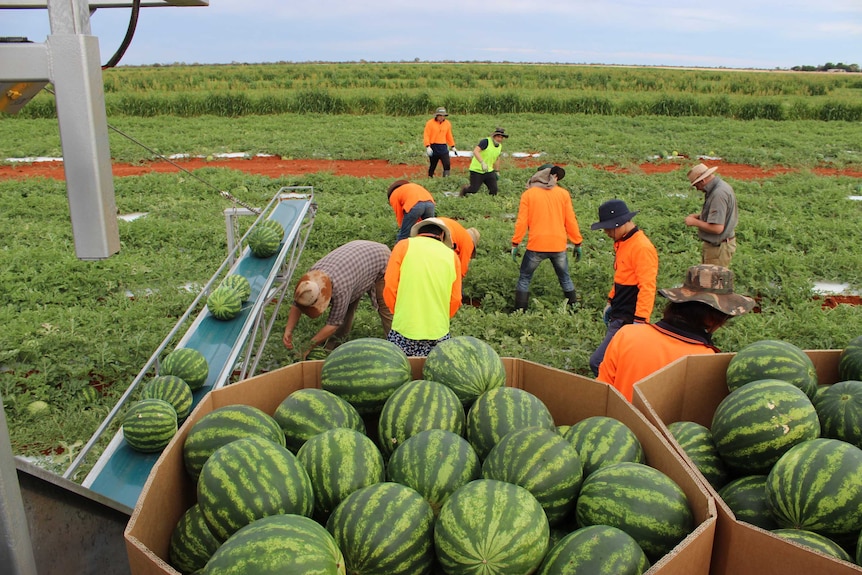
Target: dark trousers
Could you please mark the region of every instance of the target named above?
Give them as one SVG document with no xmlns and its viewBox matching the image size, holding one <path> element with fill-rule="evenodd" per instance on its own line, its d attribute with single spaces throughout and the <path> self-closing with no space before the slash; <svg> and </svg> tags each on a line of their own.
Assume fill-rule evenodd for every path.
<svg viewBox="0 0 862 575">
<path fill-rule="evenodd" d="M 481 173 L 471 171 L 469 172 L 470 180 L 470 185 L 462 187 L 462 194 L 470 194 L 478 192 L 483 183 L 487 186 L 490 195 L 497 195 L 498 191 L 497 179 L 497 175 L 496 171 Z"/>
<path fill-rule="evenodd" d="M 431 144 L 432 154 L 429 159 L 428 177 L 433 177 L 438 163 L 441 163 L 444 173 L 450 171 L 450 158 L 448 145 L 444 143 L 445 144 Z"/>
</svg>

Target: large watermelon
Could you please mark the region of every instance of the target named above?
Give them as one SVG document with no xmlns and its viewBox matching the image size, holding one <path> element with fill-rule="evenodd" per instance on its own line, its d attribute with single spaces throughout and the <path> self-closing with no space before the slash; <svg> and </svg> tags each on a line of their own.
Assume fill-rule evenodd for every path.
<svg viewBox="0 0 862 575">
<path fill-rule="evenodd" d="M 849 562 L 853 561 L 849 554 L 838 544 L 834 541 L 824 536 L 810 531 L 795 529 L 778 529 L 772 531 L 773 534 L 784 539 L 815 550 L 832 557 Z"/>
<path fill-rule="evenodd" d="M 838 366 L 839 378 L 842 380 L 862 380 L 862 334 L 849 342 L 840 354 Z"/>
<path fill-rule="evenodd" d="M 385 476 L 383 458 L 379 450 L 372 440 L 359 431 L 345 428 L 335 428 L 323 432 L 307 440 L 297 452 L 297 457 L 304 467 L 310 478 L 315 495 L 315 512 L 320 521 L 325 521 L 338 504 L 353 491 L 384 480 Z"/>
<path fill-rule="evenodd" d="M 343 399 L 330 392 L 315 388 L 303 388 L 288 395 L 278 406 L 273 416 L 284 432 L 286 447 L 295 453 L 310 437 L 329 429 L 341 427 L 352 429 L 364 433 L 366 429 L 362 418 L 353 406 Z"/>
<path fill-rule="evenodd" d="M 487 390 L 504 386 L 506 381 L 505 366 L 497 353 L 488 343 L 471 336 L 456 336 L 437 344 L 429 353 L 423 367 L 423 378 L 439 382 L 451 387 L 463 404 L 468 407 L 476 398 Z"/>
<path fill-rule="evenodd" d="M 431 573 L 434 559 L 433 537 L 434 515 L 428 502 L 413 489 L 397 483 L 381 482 L 355 491 L 346 497 L 328 519 L 326 526 L 343 552 L 348 573 L 375 575 L 427 575 Z"/>
<path fill-rule="evenodd" d="M 225 285 L 221 285 L 213 289 L 207 299 L 207 307 L 209 311 L 216 319 L 226 321 L 233 319 L 239 315 L 242 309 L 242 301 L 239 292 L 231 287 Z"/>
<path fill-rule="evenodd" d="M 760 340 L 744 347 L 731 359 L 727 367 L 726 377 L 729 390 L 733 391 L 745 384 L 753 381 L 765 379 L 776 379 L 788 382 L 801 389 L 810 399 L 814 398 L 818 383 L 817 373 L 812 361 L 802 349 L 790 343 L 776 340 Z"/>
<path fill-rule="evenodd" d="M 229 275 L 222 280 L 219 286 L 230 288 L 235 290 L 243 303 L 247 301 L 251 294 L 251 288 L 249 280 L 240 274 L 235 273 Z"/>
<path fill-rule="evenodd" d="M 695 422 L 689 421 L 679 421 L 667 425 L 668 429 L 685 453 L 714 489 L 719 490 L 729 479 L 729 473 L 718 453 L 713 440 L 711 431 L 706 427 Z"/>
<path fill-rule="evenodd" d="M 193 394 L 191 389 L 187 383 L 177 376 L 169 375 L 164 376 L 157 376 L 144 385 L 140 396 L 145 399 L 161 399 L 171 404 L 174 408 L 177 415 L 178 421 L 182 422 L 189 414 L 191 410 L 193 402 Z"/>
<path fill-rule="evenodd" d="M 254 257 L 263 258 L 267 258 L 275 255 L 278 251 L 280 246 L 281 238 L 277 232 L 270 227 L 262 226 L 257 226 L 248 234 L 247 239 L 248 246 L 250 251 Z"/>
<path fill-rule="evenodd" d="M 576 448 L 583 466 L 584 478 L 602 466 L 623 462 L 646 463 L 645 454 L 641 444 L 634 433 L 622 422 L 614 418 L 606 416 L 593 416 L 584 419 L 572 425 L 564 431 L 564 437 Z"/>
<path fill-rule="evenodd" d="M 196 349 L 183 347 L 175 349 L 168 354 L 161 363 L 158 373 L 161 375 L 174 375 L 180 378 L 188 384 L 193 391 L 203 387 L 208 377 L 209 370 L 207 361 L 204 355 Z"/>
<path fill-rule="evenodd" d="M 292 575 L 346 575 L 344 557 L 330 534 L 319 524 L 304 516 L 293 514 L 282 514 L 259 519 L 238 530 L 216 551 L 199 575 L 282 575 L 288 573 Z"/>
<path fill-rule="evenodd" d="M 469 483 L 452 494 L 442 507 L 434 529 L 434 539 L 438 561 L 448 575 L 465 575 L 479 573 L 487 575 L 526 575 L 534 572 L 545 556 L 549 542 L 550 531 L 546 515 L 538 501 L 525 488 L 505 482 L 489 479 L 480 479 Z"/>
<path fill-rule="evenodd" d="M 594 525 L 579 529 L 565 536 L 550 549 L 536 575 L 596 575 L 600 574 L 627 575 L 641 575 L 649 569 L 650 563 L 643 551 L 635 540 L 625 532 L 615 527 L 603 525 Z"/>
<path fill-rule="evenodd" d="M 379 414 L 386 400 L 402 385 L 412 379 L 412 370 L 406 354 L 395 344 L 383 339 L 368 337 L 349 341 L 336 348 L 324 361 L 321 371 L 321 387 L 348 401 L 361 415 Z"/>
<path fill-rule="evenodd" d="M 220 541 L 213 535 L 207 526 L 199 506 L 196 502 L 183 514 L 172 532 L 169 545 L 169 560 L 172 566 L 182 573 L 192 573 L 202 568 L 220 545 Z"/>
<path fill-rule="evenodd" d="M 439 429 L 430 429 L 416 434 L 401 443 L 391 455 L 387 464 L 387 480 L 403 484 L 416 490 L 429 502 L 436 518 L 441 507 L 452 493 L 462 486 L 480 477 L 481 465 L 475 451 L 466 439 L 452 432 Z"/>
<path fill-rule="evenodd" d="M 823 437 L 843 440 L 862 449 L 862 381 L 856 380 L 847 380 L 833 384 L 818 394 L 813 402 L 821 423 L 821 433 Z"/>
<path fill-rule="evenodd" d="M 222 542 L 241 528 L 258 519 L 278 514 L 295 514 L 311 517 L 314 506 L 314 495 L 310 479 L 304 468 L 293 453 L 269 440 L 257 436 L 238 439 L 219 448 L 209 457 L 204 465 L 197 483 L 197 500 L 206 523 L 214 536 Z"/>
<path fill-rule="evenodd" d="M 623 462 L 603 467 L 594 472 L 584 480 L 576 506 L 576 514 L 579 526 L 609 525 L 623 530 L 636 540 L 651 561 L 655 562 L 667 553 L 694 529 L 693 516 L 685 494 L 680 487 L 661 471 L 643 464 Z"/>
<path fill-rule="evenodd" d="M 792 384 L 777 379 L 766 379 L 748 383 L 736 389 L 723 399 L 714 413 L 711 430 L 718 453 L 727 465 L 743 474 L 765 474 L 785 452 L 796 444 L 819 436 L 820 426 L 816 411 L 805 393 Z"/>
<path fill-rule="evenodd" d="M 541 400 L 534 395 L 522 389 L 510 387 L 498 387 L 485 392 L 479 396 L 470 408 L 467 415 L 467 438 L 482 461 L 494 445 L 507 433 L 514 430 L 532 426 L 555 430 L 553 418 L 548 409 Z"/>
<path fill-rule="evenodd" d="M 171 404 L 161 399 L 143 399 L 132 404 L 123 418 L 122 429 L 124 438 L 130 447 L 138 451 L 147 453 L 161 451 L 170 441 L 176 433 L 178 428 L 177 413 Z"/>
<path fill-rule="evenodd" d="M 282 240 L 285 232 L 284 228 L 281 223 L 276 220 L 272 219 L 266 219 L 258 223 L 258 227 L 266 227 L 271 229 L 276 232 L 276 234 L 280 241 Z"/>
<path fill-rule="evenodd" d="M 751 475 L 738 478 L 729 482 L 718 491 L 719 496 L 734 514 L 737 520 L 749 523 L 766 530 L 772 530 L 779 527 L 771 513 L 767 500 L 766 489 L 766 475 Z"/>
<path fill-rule="evenodd" d="M 453 390 L 441 383 L 425 380 L 413 380 L 402 385 L 387 399 L 380 413 L 378 431 L 381 448 L 386 458 L 405 440 L 419 432 L 431 429 L 443 429 L 460 435 L 464 435 L 466 415 L 459 399 Z"/>
<path fill-rule="evenodd" d="M 561 523 L 574 507 L 575 501 L 583 479 L 583 469 L 577 450 L 554 430 L 537 427 L 529 427 L 512 431 L 503 436 L 489 452 L 482 465 L 482 478 L 495 479 L 515 484 L 527 489 L 541 504 L 552 527 Z"/>
<path fill-rule="evenodd" d="M 862 527 L 862 450 L 843 441 L 822 438 L 804 442 L 792 448 L 779 459 L 768 474 L 766 485 L 768 504 L 779 525 L 784 528 L 803 529 L 829 536 L 857 535 Z"/>
</svg>

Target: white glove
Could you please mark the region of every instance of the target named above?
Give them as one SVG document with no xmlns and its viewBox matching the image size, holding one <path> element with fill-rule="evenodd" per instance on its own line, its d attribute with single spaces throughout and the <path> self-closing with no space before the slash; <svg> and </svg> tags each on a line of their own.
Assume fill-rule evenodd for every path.
<svg viewBox="0 0 862 575">
<path fill-rule="evenodd" d="M 430 158 L 433 154 L 433 151 L 431 147 L 432 146 L 427 146 L 426 149 L 426 153 Z"/>
<path fill-rule="evenodd" d="M 451 150 L 454 154 L 456 157 L 458 154 L 458 152 L 455 146 L 453 146 L 452 145 Z"/>
<path fill-rule="evenodd" d="M 481 163 L 482 170 L 485 172 L 489 171 L 488 170 L 488 166 L 483 160 Z"/>
</svg>

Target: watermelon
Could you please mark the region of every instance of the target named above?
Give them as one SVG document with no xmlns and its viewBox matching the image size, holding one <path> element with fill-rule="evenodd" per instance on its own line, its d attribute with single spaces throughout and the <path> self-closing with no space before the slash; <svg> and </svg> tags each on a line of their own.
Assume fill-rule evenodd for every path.
<svg viewBox="0 0 862 575">
<path fill-rule="evenodd" d="M 548 409 L 541 400 L 534 395 L 522 389 L 510 387 L 498 387 L 490 390 L 479 396 L 470 408 L 467 414 L 466 437 L 483 461 L 491 449 L 508 431 L 534 426 L 551 430 L 555 430 L 553 418 Z"/>
<path fill-rule="evenodd" d="M 191 410 L 193 402 L 193 394 L 191 389 L 185 381 L 178 377 L 173 375 L 157 376 L 144 385 L 140 396 L 145 399 L 153 398 L 165 400 L 173 406 L 177 414 L 178 421 L 182 421 L 187 417 Z"/>
<path fill-rule="evenodd" d="M 343 399 L 330 392 L 315 388 L 304 388 L 293 392 L 280 403 L 273 416 L 284 432 L 286 447 L 295 453 L 310 438 L 326 430 L 341 427 L 352 429 L 364 433 L 366 429 L 362 418 L 353 406 Z"/>
<path fill-rule="evenodd" d="M 190 476 L 196 481 L 206 461 L 216 449 L 235 440 L 252 436 L 263 437 L 281 446 L 285 446 L 285 436 L 278 423 L 270 416 L 256 407 L 238 404 L 218 408 L 206 414 L 193 424 L 186 437 L 183 447 L 183 454 L 185 467 Z"/>
<path fill-rule="evenodd" d="M 452 494 L 442 507 L 434 529 L 434 541 L 438 561 L 447 575 L 464 575 L 478 573 L 489 575 L 527 575 L 537 569 L 545 555 L 549 544 L 550 530 L 546 516 L 540 504 L 526 489 L 510 483 L 489 479 L 477 479 L 460 488 Z"/>
<path fill-rule="evenodd" d="M 488 390 L 504 386 L 506 381 L 505 366 L 496 351 L 488 343 L 471 336 L 456 336 L 437 344 L 429 353 L 423 367 L 423 378 L 442 383 L 452 388 L 463 404 L 468 407 L 479 395 Z"/>
<path fill-rule="evenodd" d="M 261 518 L 238 530 L 217 550 L 199 575 L 280 575 L 288 573 L 292 575 L 346 575 L 344 558 L 331 535 L 321 525 L 306 517 L 294 514 L 284 514 Z"/>
<path fill-rule="evenodd" d="M 402 385 L 387 399 L 380 413 L 378 431 L 380 443 L 384 456 L 388 457 L 403 441 L 419 432 L 431 429 L 443 429 L 460 435 L 464 434 L 466 414 L 460 400 L 452 389 L 440 383 L 426 380 L 413 380 Z"/>
<path fill-rule="evenodd" d="M 361 415 L 379 414 L 386 400 L 402 385 L 412 379 L 412 369 L 405 353 L 395 344 L 383 339 L 367 337 L 349 341 L 336 348 L 324 361 L 321 371 L 321 388 L 341 397 L 353 405 Z"/>
<path fill-rule="evenodd" d="M 537 427 L 529 427 L 512 431 L 503 436 L 489 452 L 482 465 L 482 478 L 509 482 L 527 489 L 539 502 L 546 514 L 550 526 L 558 526 L 574 507 L 576 498 L 583 479 L 582 465 L 577 450 L 554 430 Z"/>
<path fill-rule="evenodd" d="M 335 428 L 323 432 L 307 440 L 298 451 L 296 456 L 309 475 L 315 495 L 315 512 L 317 517 L 324 521 L 340 502 L 353 491 L 384 480 L 384 461 L 379 450 L 372 440 L 359 431 L 343 428 Z"/>
<path fill-rule="evenodd" d="M 182 573 L 192 573 L 202 568 L 220 545 L 220 541 L 213 535 L 207 526 L 199 506 L 196 502 L 181 517 L 177 523 L 171 535 L 168 556 L 170 564 Z"/>
<path fill-rule="evenodd" d="M 843 440 L 862 449 L 862 381 L 856 380 L 847 380 L 833 384 L 817 396 L 814 403 L 821 425 L 821 433 L 823 437 Z"/>
<path fill-rule="evenodd" d="M 251 230 L 247 236 L 247 243 L 250 251 L 254 257 L 261 258 L 267 258 L 273 256 L 278 252 L 282 238 L 277 232 L 270 227 L 263 226 L 259 226 Z"/>
<path fill-rule="evenodd" d="M 766 488 L 768 504 L 780 527 L 813 531 L 828 536 L 856 536 L 862 528 L 862 450 L 843 441 L 821 438 L 800 443 L 789 450 L 777 461 L 767 476 Z"/>
<path fill-rule="evenodd" d="M 795 529 L 778 529 L 771 531 L 774 535 L 835 558 L 849 562 L 853 562 L 853 560 L 847 552 L 838 544 L 827 537 L 810 531 Z"/>
<path fill-rule="evenodd" d="M 668 424 L 668 429 L 687 456 L 715 490 L 719 489 L 729 480 L 729 472 L 718 454 L 710 429 L 693 421 L 681 421 Z"/>
<path fill-rule="evenodd" d="M 132 404 L 123 418 L 122 427 L 123 436 L 126 441 L 134 450 L 146 453 L 159 452 L 167 445 L 176 433 L 178 429 L 177 413 L 171 404 L 161 399 L 143 399 Z"/>
<path fill-rule="evenodd" d="M 271 229 L 276 232 L 277 236 L 280 242 L 282 240 L 285 232 L 284 228 L 281 223 L 276 220 L 270 219 L 266 219 L 258 223 L 258 227 L 266 227 Z"/>
<path fill-rule="evenodd" d="M 666 554 L 694 529 L 694 520 L 686 495 L 677 484 L 659 470 L 640 463 L 623 462 L 603 467 L 594 472 L 584 480 L 576 505 L 576 515 L 579 526 L 608 525 L 619 528 L 635 539 L 650 560 L 654 562 Z"/>
<path fill-rule="evenodd" d="M 622 422 L 614 418 L 606 416 L 593 416 L 584 419 L 574 424 L 565 432 L 564 437 L 576 448 L 583 466 L 584 478 L 602 466 L 623 462 L 646 463 L 645 454 L 641 444 L 633 432 Z"/>
<path fill-rule="evenodd" d="M 304 359 L 310 361 L 319 360 L 325 360 L 329 353 L 331 351 L 322 346 L 317 346 L 310 349 L 306 355 Z"/>
<path fill-rule="evenodd" d="M 839 357 L 838 367 L 839 379 L 844 380 L 862 380 L 862 334 L 849 342 L 847 346 L 842 351 Z"/>
<path fill-rule="evenodd" d="M 238 294 L 242 303 L 246 302 L 249 298 L 251 294 L 251 288 L 249 280 L 245 277 L 237 273 L 228 275 L 220 284 L 220 287 L 224 287 L 234 289 Z"/>
<path fill-rule="evenodd" d="M 727 385 L 731 392 L 749 382 L 765 379 L 776 379 L 788 382 L 799 388 L 812 400 L 815 396 L 818 384 L 817 373 L 812 361 L 802 349 L 788 342 L 773 340 L 761 340 L 743 347 L 729 362 L 726 373 Z"/>
<path fill-rule="evenodd" d="M 413 489 L 397 483 L 381 482 L 355 491 L 346 497 L 327 520 L 326 526 L 343 552 L 348 573 L 375 575 L 426 575 L 431 573 L 434 557 L 433 538 L 434 516 L 430 506 L 424 498 Z"/>
<path fill-rule="evenodd" d="M 207 299 L 207 307 L 212 315 L 218 320 L 227 321 L 233 319 L 239 315 L 242 309 L 242 301 L 239 292 L 232 288 L 224 285 L 220 285 L 211 292 Z"/>
<path fill-rule="evenodd" d="M 746 522 L 766 530 L 772 530 L 779 527 L 772 515 L 768 505 L 766 491 L 766 475 L 751 475 L 738 478 L 729 482 L 718 491 L 719 496 L 734 514 L 737 520 Z"/>
<path fill-rule="evenodd" d="M 97 402 L 101 396 L 100 392 L 96 388 L 88 384 L 81 387 L 76 394 L 83 402 L 89 406 Z"/>
<path fill-rule="evenodd" d="M 815 408 L 803 391 L 791 384 L 777 379 L 765 379 L 748 383 L 734 390 L 721 401 L 714 414 L 711 429 L 716 448 L 723 461 L 732 468 L 746 475 L 766 473 L 785 452 L 798 443 L 819 437 L 820 425 Z"/>
<path fill-rule="evenodd" d="M 436 518 L 441 507 L 452 493 L 462 486 L 480 477 L 481 467 L 479 459 L 471 445 L 463 437 L 452 432 L 440 429 L 431 429 L 417 433 L 398 445 L 388 460 L 386 471 L 388 480 L 411 487 L 421 494 L 429 502 Z"/>
<path fill-rule="evenodd" d="M 255 436 L 236 440 L 217 449 L 207 460 L 202 469 L 197 484 L 197 500 L 206 523 L 213 535 L 220 541 L 224 541 L 241 528 L 260 518 L 282 514 L 295 514 L 310 517 L 314 507 L 314 495 L 310 479 L 297 457 L 285 448 L 264 438 Z"/>
<path fill-rule="evenodd" d="M 536 575 L 594 575 L 606 573 L 616 575 L 641 575 L 649 569 L 650 563 L 643 551 L 635 540 L 625 532 L 615 527 L 603 525 L 594 525 L 579 529 L 567 535 L 550 549 Z"/>
<path fill-rule="evenodd" d="M 207 360 L 201 352 L 195 348 L 177 348 L 172 351 L 164 358 L 158 371 L 158 375 L 174 375 L 186 382 L 193 391 L 203 387 L 208 377 L 209 372 Z"/>
</svg>

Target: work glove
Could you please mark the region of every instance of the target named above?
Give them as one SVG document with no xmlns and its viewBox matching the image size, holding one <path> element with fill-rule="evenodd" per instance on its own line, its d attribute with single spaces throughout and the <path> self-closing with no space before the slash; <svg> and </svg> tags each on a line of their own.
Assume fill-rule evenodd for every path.
<svg viewBox="0 0 862 575">
<path fill-rule="evenodd" d="M 603 312 L 603 321 L 606 326 L 609 326 L 611 309 L 611 305 L 607 304 L 604 309 Z"/>
<path fill-rule="evenodd" d="M 431 157 L 433 155 L 433 151 L 430 145 L 426 147 L 426 152 L 427 156 Z"/>
<path fill-rule="evenodd" d="M 512 260 L 517 263 L 518 262 L 519 250 L 519 245 L 518 247 L 517 245 L 512 247 L 511 252 Z"/>
<path fill-rule="evenodd" d="M 487 172 L 488 171 L 488 167 L 486 163 L 483 160 L 480 164 L 483 171 L 483 172 Z"/>
<path fill-rule="evenodd" d="M 452 146 L 451 150 L 457 157 L 458 153 L 458 152 L 455 146 Z"/>
<path fill-rule="evenodd" d="M 580 262 L 580 261 L 582 257 L 582 249 L 581 245 L 574 245 L 573 248 L 573 254 L 576 262 Z"/>
</svg>

